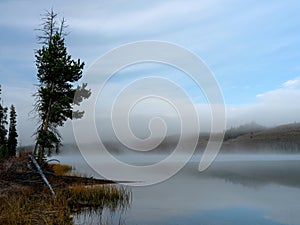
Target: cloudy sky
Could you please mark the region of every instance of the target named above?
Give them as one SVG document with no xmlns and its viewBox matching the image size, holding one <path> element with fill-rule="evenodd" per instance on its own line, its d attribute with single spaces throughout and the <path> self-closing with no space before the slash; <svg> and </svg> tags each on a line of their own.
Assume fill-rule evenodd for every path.
<svg viewBox="0 0 300 225">
<path fill-rule="evenodd" d="M 18 118 L 18 127 L 21 145 L 29 143 L 35 121 L 28 113 L 32 110 L 33 99 L 31 95 L 35 92 L 36 74 L 34 50 L 40 48 L 35 37 L 39 34 L 35 29 L 39 27 L 41 16 L 45 10 L 53 9 L 67 20 L 69 34 L 66 39 L 66 43 L 69 53 L 75 58 L 79 58 L 85 62 L 85 72 L 97 58 L 113 48 L 129 42 L 147 40 L 158 40 L 170 42 L 189 49 L 203 60 L 215 75 L 223 94 L 227 112 L 227 120 L 228 126 L 232 126 L 253 121 L 269 126 L 277 125 L 296 121 L 300 122 L 300 16 L 299 12 L 300 8 L 298 1 L 246 1 L 231 0 L 193 1 L 87 1 L 26 1 L 2 0 L 0 4 L 0 82 L 2 86 L 4 105 L 14 104 L 17 108 Z M 109 83 L 110 91 L 115 87 L 121 88 L 141 75 L 146 76 L 152 75 L 170 77 L 184 89 L 198 108 L 203 104 L 201 94 L 201 90 L 197 90 L 188 78 L 184 78 L 177 72 L 160 67 L 150 68 L 146 65 L 143 72 L 141 67 L 133 68 L 128 68 L 126 79 L 117 76 Z"/>
</svg>

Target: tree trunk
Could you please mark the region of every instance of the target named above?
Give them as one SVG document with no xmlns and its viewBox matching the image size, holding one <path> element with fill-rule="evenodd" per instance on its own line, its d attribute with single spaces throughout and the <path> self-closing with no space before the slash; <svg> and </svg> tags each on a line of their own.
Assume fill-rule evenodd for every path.
<svg viewBox="0 0 300 225">
<path fill-rule="evenodd" d="M 43 122 L 42 127 L 41 129 L 46 132 L 47 132 L 48 129 L 50 116 L 52 103 L 52 95 L 54 91 L 54 82 L 52 82 L 51 85 L 51 89 L 50 96 L 51 96 L 49 100 L 48 107 L 47 111 L 46 116 Z M 38 157 L 38 161 L 40 164 L 43 160 L 45 153 L 45 146 L 43 145 L 39 145 Z"/>
<path fill-rule="evenodd" d="M 48 187 L 53 195 L 55 196 L 55 193 L 52 187 L 47 179 L 44 174 L 38 163 L 32 155 L 27 156 L 29 157 L 32 162 L 35 166 L 37 170 L 44 182 Z"/>
</svg>

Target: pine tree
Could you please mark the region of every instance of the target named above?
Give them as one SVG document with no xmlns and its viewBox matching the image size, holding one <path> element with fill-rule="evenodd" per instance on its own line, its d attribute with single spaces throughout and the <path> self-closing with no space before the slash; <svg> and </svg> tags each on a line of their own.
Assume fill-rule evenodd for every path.
<svg viewBox="0 0 300 225">
<path fill-rule="evenodd" d="M 7 123 L 7 107 L 4 107 L 3 104 L 1 97 L 1 84 L 0 87 L 0 157 L 2 158 L 6 158 L 7 156 L 7 131 L 6 127 Z"/>
<path fill-rule="evenodd" d="M 35 95 L 37 99 L 35 108 L 38 112 L 40 123 L 37 133 L 37 144 L 35 149 L 35 153 L 41 162 L 44 157 L 46 148 L 50 151 L 61 142 L 61 137 L 57 131 L 58 127 L 63 126 L 67 119 L 80 118 L 83 116 L 83 112 L 78 111 L 74 112 L 72 111 L 74 104 L 79 105 L 82 100 L 90 96 L 90 91 L 86 89 L 86 84 L 78 87 L 73 87 L 74 83 L 78 81 L 82 76 L 82 71 L 85 64 L 78 59 L 75 62 L 67 52 L 65 45 L 65 34 L 64 29 L 66 28 L 64 19 L 58 28 L 56 19 L 57 14 L 52 11 L 46 13 L 43 19 L 44 22 L 40 30 L 42 34 L 39 38 L 42 48 L 36 51 L 35 55 L 36 59 L 36 65 L 38 70 L 37 77 L 39 82 L 37 94 Z M 76 91 L 79 91 L 82 95 L 74 101 L 74 96 Z"/>
<path fill-rule="evenodd" d="M 16 117 L 17 117 L 14 105 L 11 105 L 10 110 L 10 120 L 9 129 L 7 145 L 10 158 L 16 155 L 17 139 L 18 136 L 16 128 L 17 120 L 16 122 Z"/>
</svg>

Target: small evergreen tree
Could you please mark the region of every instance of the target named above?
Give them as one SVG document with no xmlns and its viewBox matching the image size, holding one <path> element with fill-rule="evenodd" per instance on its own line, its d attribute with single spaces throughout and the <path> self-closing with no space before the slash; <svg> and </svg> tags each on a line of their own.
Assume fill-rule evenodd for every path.
<svg viewBox="0 0 300 225">
<path fill-rule="evenodd" d="M 9 129 L 7 145 L 8 150 L 10 158 L 16 155 L 17 139 L 18 135 L 17 133 L 16 126 L 17 122 L 16 121 L 16 117 L 17 117 L 14 105 L 11 105 L 10 110 L 10 120 Z"/>
</svg>

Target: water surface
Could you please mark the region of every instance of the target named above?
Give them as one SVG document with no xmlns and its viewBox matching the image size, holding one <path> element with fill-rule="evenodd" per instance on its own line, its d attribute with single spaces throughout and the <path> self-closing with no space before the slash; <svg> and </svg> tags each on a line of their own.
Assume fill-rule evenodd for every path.
<svg viewBox="0 0 300 225">
<path fill-rule="evenodd" d="M 197 172 L 199 156 L 195 157 L 177 174 L 165 182 L 145 187 L 132 187 L 133 200 L 130 208 L 121 212 L 95 211 L 87 215 L 76 216 L 75 224 L 82 224 L 86 223 L 98 225 L 100 220 L 115 224 L 135 224 L 139 225 L 154 224 L 200 224 L 204 225 L 251 224 L 271 225 L 288 224 L 300 224 L 300 155 L 220 155 L 216 161 L 204 172 Z M 100 177 L 84 161 L 81 156 L 67 155 L 58 156 L 62 163 L 68 163 L 74 165 L 78 171 L 96 177 Z M 157 155 L 143 160 L 148 163 L 156 160 Z M 136 161 L 138 159 L 130 156 L 130 160 Z M 139 159 L 139 164 L 143 164 Z"/>
</svg>

